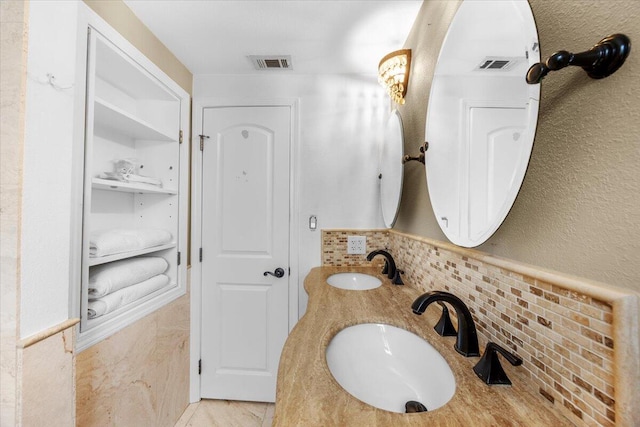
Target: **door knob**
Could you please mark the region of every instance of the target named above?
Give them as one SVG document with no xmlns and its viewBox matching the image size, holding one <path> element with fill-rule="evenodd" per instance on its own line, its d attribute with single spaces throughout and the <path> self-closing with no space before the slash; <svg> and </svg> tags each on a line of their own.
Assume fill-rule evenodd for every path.
<svg viewBox="0 0 640 427">
<path fill-rule="evenodd" d="M 274 272 L 265 271 L 263 274 L 264 276 L 271 275 L 277 277 L 275 278 L 280 278 L 284 276 L 285 272 L 283 268 L 276 268 Z"/>
</svg>

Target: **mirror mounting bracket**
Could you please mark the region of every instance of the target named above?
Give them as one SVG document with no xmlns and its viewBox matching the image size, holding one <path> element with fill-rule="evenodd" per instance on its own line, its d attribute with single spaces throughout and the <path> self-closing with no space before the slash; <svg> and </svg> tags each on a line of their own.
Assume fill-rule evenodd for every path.
<svg viewBox="0 0 640 427">
<path fill-rule="evenodd" d="M 402 160 L 402 164 L 404 164 L 410 161 L 418 161 L 424 165 L 425 163 L 425 154 L 428 149 L 429 145 L 428 141 L 425 141 L 423 145 L 421 146 L 420 146 L 419 150 L 421 154 L 417 156 L 411 156 L 407 155 L 403 156 Z"/>
<path fill-rule="evenodd" d="M 543 63 L 537 63 L 531 66 L 527 73 L 526 80 L 528 84 L 538 84 L 551 71 L 559 70 L 568 66 L 578 66 L 583 68 L 591 78 L 596 79 L 604 78 L 612 74 L 622 66 L 630 52 L 631 46 L 630 38 L 623 34 L 614 34 L 604 38 L 589 50 L 581 53 L 572 53 L 562 50 L 555 53 L 551 56 Z"/>
</svg>

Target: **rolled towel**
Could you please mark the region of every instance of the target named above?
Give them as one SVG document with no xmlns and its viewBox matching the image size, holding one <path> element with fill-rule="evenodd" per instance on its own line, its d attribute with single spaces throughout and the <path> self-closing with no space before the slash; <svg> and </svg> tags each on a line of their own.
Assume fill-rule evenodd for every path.
<svg viewBox="0 0 640 427">
<path fill-rule="evenodd" d="M 95 231 L 90 234 L 90 257 L 99 257 L 126 252 L 143 249 L 170 243 L 172 239 L 172 235 L 169 231 L 162 229 L 141 228 L 137 229 L 114 229 Z"/>
<path fill-rule="evenodd" d="M 112 312 L 126 305 L 136 301 L 169 284 L 169 277 L 163 274 L 152 277 L 142 282 L 119 290 L 97 299 L 90 299 L 88 303 L 88 318 L 93 319 Z"/>
<path fill-rule="evenodd" d="M 88 292 L 89 298 L 98 298 L 121 289 L 144 281 L 152 277 L 165 272 L 168 267 L 168 263 L 163 257 L 140 257 L 122 260 L 100 265 L 90 268 L 89 273 L 89 279 Z"/>
</svg>

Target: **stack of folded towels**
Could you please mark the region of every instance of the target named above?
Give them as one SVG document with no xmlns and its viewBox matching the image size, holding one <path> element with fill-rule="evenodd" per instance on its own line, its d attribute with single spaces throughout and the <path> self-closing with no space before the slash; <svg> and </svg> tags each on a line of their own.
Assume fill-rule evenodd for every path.
<svg viewBox="0 0 640 427">
<path fill-rule="evenodd" d="M 135 229 L 112 229 L 96 231 L 90 234 L 90 257 L 99 257 L 138 250 L 144 249 L 169 243 L 173 240 L 170 232 L 164 229 L 146 228 L 137 228 Z"/>
<path fill-rule="evenodd" d="M 140 299 L 165 286 L 170 282 L 169 277 L 164 274 L 168 267 L 168 263 L 163 257 L 138 257 L 104 264 L 90 268 L 88 291 L 89 300 L 88 305 L 88 318 L 93 319 L 112 312 L 125 305 Z"/>
</svg>

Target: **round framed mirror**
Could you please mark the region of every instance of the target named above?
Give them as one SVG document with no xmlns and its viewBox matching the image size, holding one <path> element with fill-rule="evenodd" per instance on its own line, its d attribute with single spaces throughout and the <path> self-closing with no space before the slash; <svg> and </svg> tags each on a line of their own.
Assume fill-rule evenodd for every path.
<svg viewBox="0 0 640 427">
<path fill-rule="evenodd" d="M 394 225 L 397 215 L 400 203 L 403 181 L 404 167 L 402 160 L 404 153 L 404 142 L 402 121 L 399 112 L 394 109 L 386 123 L 385 130 L 380 149 L 380 191 L 382 214 L 385 226 L 390 228 Z"/>
<path fill-rule="evenodd" d="M 426 176 L 431 202 L 439 226 L 450 241 L 459 246 L 472 247 L 482 244 L 497 230 L 507 215 L 517 195 L 525 175 L 531 153 L 537 121 L 540 85 L 527 85 L 525 78 L 528 68 L 540 60 L 537 31 L 531 10 L 526 0 L 463 0 L 452 21 L 439 54 L 430 94 L 425 133 L 429 146 L 425 156 Z"/>
</svg>

